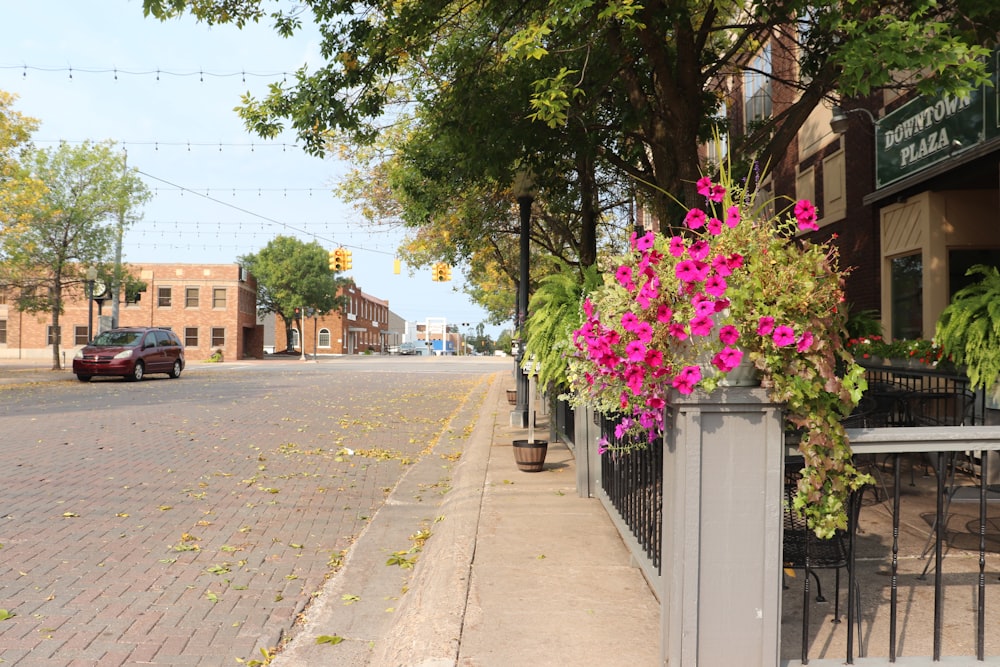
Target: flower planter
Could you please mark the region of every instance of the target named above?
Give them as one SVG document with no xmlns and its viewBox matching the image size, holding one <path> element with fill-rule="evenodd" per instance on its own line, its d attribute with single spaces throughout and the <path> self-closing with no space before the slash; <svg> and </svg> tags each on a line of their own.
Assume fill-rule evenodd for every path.
<svg viewBox="0 0 1000 667">
<path fill-rule="evenodd" d="M 537 440 L 529 442 L 528 440 L 513 440 L 513 446 L 514 454 L 518 469 L 524 472 L 538 472 L 543 470 L 545 458 L 547 453 L 547 441 Z"/>
<path fill-rule="evenodd" d="M 507 400 L 510 405 L 516 405 L 516 390 L 506 390 Z"/>
</svg>

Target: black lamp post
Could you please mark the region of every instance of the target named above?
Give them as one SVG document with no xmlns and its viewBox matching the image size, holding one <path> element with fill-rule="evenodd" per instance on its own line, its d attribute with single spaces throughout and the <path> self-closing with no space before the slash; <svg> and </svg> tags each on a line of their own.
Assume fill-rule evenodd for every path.
<svg viewBox="0 0 1000 667">
<path fill-rule="evenodd" d="M 97 270 L 93 267 L 89 267 L 86 273 L 86 294 L 88 302 L 88 344 L 93 340 L 93 313 L 94 287 L 97 275 Z"/>
<path fill-rule="evenodd" d="M 518 347 L 515 355 L 516 401 L 515 407 L 511 414 L 511 427 L 525 428 L 529 425 L 528 386 L 528 376 L 523 370 L 524 350 L 525 344 L 524 329 L 527 313 L 529 273 L 530 225 L 531 206 L 534 199 L 534 184 L 530 171 L 522 170 L 516 174 L 513 189 L 519 207 L 520 223 L 519 266 L 519 280 L 517 300 L 517 315 L 516 328 Z"/>
</svg>

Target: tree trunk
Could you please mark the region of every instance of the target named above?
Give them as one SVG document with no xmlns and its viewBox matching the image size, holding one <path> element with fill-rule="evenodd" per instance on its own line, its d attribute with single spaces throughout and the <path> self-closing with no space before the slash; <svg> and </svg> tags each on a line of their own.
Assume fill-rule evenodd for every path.
<svg viewBox="0 0 1000 667">
<path fill-rule="evenodd" d="M 52 350 L 53 354 L 52 361 L 52 370 L 61 370 L 60 353 L 60 338 L 61 340 L 60 325 L 61 287 L 57 279 L 53 292 L 52 319 L 52 331 L 53 341 Z"/>
</svg>

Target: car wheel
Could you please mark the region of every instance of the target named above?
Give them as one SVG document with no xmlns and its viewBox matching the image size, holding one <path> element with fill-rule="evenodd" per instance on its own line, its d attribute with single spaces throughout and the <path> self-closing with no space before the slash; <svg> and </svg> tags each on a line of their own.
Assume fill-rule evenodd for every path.
<svg viewBox="0 0 1000 667">
<path fill-rule="evenodd" d="M 143 379 L 144 373 L 144 365 L 142 361 L 137 361 L 132 370 L 131 374 L 126 379 L 133 381 L 139 381 Z"/>
<path fill-rule="evenodd" d="M 169 374 L 170 377 L 175 379 L 180 377 L 182 369 L 182 365 L 180 360 L 175 360 L 172 369 Z"/>
<path fill-rule="evenodd" d="M 77 374 L 77 379 L 81 382 L 88 382 L 90 381 L 92 376 L 88 375 L 81 374 Z"/>
</svg>

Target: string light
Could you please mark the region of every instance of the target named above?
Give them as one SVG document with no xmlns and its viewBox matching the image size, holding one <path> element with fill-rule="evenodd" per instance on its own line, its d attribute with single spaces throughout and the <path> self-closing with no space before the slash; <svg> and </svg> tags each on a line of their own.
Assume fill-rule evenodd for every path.
<svg viewBox="0 0 1000 667">
<path fill-rule="evenodd" d="M 20 65 L 0 65 L 0 70 L 22 69 L 22 78 L 26 78 L 29 70 L 44 73 L 55 73 L 68 72 L 68 79 L 73 79 L 74 73 L 95 74 L 112 74 L 114 79 L 118 80 L 119 74 L 138 77 L 155 76 L 156 81 L 160 80 L 161 75 L 180 78 L 189 78 L 197 76 L 202 83 L 206 77 L 223 79 L 239 77 L 245 83 L 247 77 L 273 79 L 279 76 L 285 81 L 290 73 L 286 71 L 264 72 L 251 72 L 244 70 L 229 72 L 218 72 L 206 71 L 202 69 L 189 71 L 171 71 L 158 68 L 154 70 L 139 70 L 121 69 L 114 66 L 110 68 L 75 68 L 71 66 L 49 67 L 43 67 L 24 64 Z"/>
</svg>

